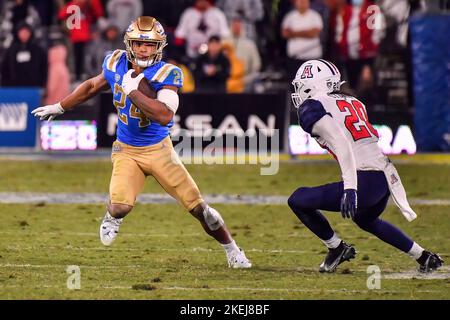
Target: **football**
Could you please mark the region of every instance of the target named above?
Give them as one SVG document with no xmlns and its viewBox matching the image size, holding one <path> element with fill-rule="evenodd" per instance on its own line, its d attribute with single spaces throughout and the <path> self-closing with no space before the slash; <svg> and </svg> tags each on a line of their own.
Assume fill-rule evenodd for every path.
<svg viewBox="0 0 450 320">
<path fill-rule="evenodd" d="M 146 96 L 153 99 L 156 99 L 157 95 L 155 91 L 153 89 L 148 80 L 144 77 L 140 82 L 138 88 L 138 90 Z M 134 78 L 137 76 L 136 72 L 134 72 L 130 75 Z"/>
</svg>

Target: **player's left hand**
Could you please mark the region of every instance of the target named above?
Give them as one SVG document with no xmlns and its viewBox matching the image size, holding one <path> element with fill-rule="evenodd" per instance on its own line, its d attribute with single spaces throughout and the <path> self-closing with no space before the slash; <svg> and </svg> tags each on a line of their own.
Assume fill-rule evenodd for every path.
<svg viewBox="0 0 450 320">
<path fill-rule="evenodd" d="M 354 219 L 357 209 L 357 190 L 353 189 L 345 189 L 341 201 L 341 213 L 344 219 L 345 218 L 349 218 Z"/>
<path fill-rule="evenodd" d="M 139 84 L 143 77 L 144 77 L 144 73 L 141 73 L 137 76 L 133 78 L 132 75 L 134 71 L 135 70 L 131 69 L 124 75 L 122 82 L 122 88 L 124 92 L 127 96 L 130 95 L 131 91 L 138 90 Z"/>
</svg>

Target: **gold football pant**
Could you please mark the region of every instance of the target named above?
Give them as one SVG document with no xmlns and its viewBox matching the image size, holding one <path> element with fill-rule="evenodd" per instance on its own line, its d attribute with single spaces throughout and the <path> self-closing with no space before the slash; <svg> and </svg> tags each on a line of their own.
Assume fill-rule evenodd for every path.
<svg viewBox="0 0 450 320">
<path fill-rule="evenodd" d="M 134 147 L 118 141 L 115 141 L 113 145 L 112 157 L 113 169 L 110 184 L 110 200 L 112 204 L 123 204 L 134 206 L 137 195 L 142 191 L 146 176 L 152 175 L 168 194 L 174 198 L 189 211 L 190 211 L 203 201 L 199 189 L 174 150 L 170 137 L 166 137 L 165 139 L 154 145 L 142 147 Z"/>
</svg>

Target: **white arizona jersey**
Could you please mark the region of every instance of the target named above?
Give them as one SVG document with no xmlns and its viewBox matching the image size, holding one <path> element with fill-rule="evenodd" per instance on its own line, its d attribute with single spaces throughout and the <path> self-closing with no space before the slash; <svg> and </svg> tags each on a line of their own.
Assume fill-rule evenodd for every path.
<svg viewBox="0 0 450 320">
<path fill-rule="evenodd" d="M 386 164 L 387 158 L 382 152 L 378 145 L 378 133 L 369 122 L 365 106 L 356 98 L 348 95 L 336 93 L 325 93 L 316 95 L 311 98 L 304 101 L 298 109 L 299 122 L 304 131 L 309 133 L 324 148 L 330 151 L 335 157 L 339 163 L 342 169 L 344 182 L 348 188 L 354 188 L 356 183 L 356 173 L 350 171 L 363 170 L 384 170 Z M 351 155 L 349 155 L 346 149 L 351 149 Z"/>
</svg>

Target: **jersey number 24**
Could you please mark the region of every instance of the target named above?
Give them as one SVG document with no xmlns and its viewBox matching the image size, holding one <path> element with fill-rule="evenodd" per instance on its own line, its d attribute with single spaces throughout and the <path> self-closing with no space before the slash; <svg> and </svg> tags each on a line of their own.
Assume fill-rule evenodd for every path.
<svg viewBox="0 0 450 320">
<path fill-rule="evenodd" d="M 128 125 L 128 115 L 121 110 L 125 108 L 125 105 L 126 96 L 121 86 L 115 83 L 114 90 L 114 98 L 113 103 L 117 110 L 119 119 L 125 124 Z M 149 119 L 136 107 L 132 104 L 131 104 L 129 113 L 129 117 L 139 119 L 139 127 L 141 128 L 149 126 L 151 123 Z M 117 95 L 121 95 L 119 99 L 115 99 Z"/>
<path fill-rule="evenodd" d="M 358 140 L 372 137 L 372 135 L 378 138 L 378 133 L 376 129 L 369 123 L 367 113 L 364 107 L 360 101 L 356 100 L 351 100 L 351 102 L 344 100 L 337 100 L 336 102 L 338 107 L 341 112 L 349 113 L 345 118 L 344 122 L 346 127 L 349 131 L 353 137 L 354 141 L 359 141 Z"/>
</svg>

